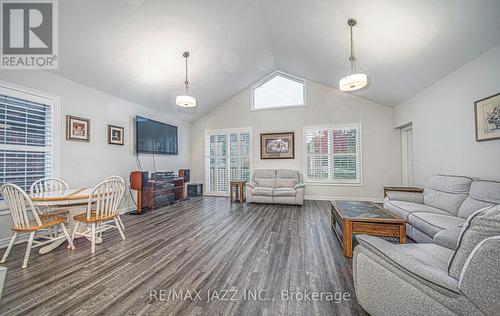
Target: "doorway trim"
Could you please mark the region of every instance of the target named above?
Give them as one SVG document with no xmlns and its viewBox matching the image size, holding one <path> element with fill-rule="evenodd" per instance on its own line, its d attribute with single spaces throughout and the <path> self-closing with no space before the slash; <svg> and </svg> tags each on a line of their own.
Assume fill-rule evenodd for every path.
<svg viewBox="0 0 500 316">
<path fill-rule="evenodd" d="M 413 138 L 413 127 L 411 123 L 404 126 L 400 127 L 401 133 L 401 155 L 402 177 L 402 186 L 410 186 L 414 185 L 414 161 Z"/>
</svg>

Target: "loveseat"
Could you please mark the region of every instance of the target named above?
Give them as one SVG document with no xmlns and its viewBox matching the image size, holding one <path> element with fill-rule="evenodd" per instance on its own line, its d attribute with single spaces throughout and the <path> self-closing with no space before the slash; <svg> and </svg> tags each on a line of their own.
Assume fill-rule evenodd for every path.
<svg viewBox="0 0 500 316">
<path fill-rule="evenodd" d="M 305 185 L 302 183 L 300 173 L 294 170 L 282 169 L 277 170 L 269 169 L 259 169 L 254 172 L 252 179 L 253 180 L 246 183 L 246 201 L 249 203 L 260 203 L 283 204 L 303 205 L 305 190 Z"/>
<path fill-rule="evenodd" d="M 500 182 L 474 179 L 462 176 L 434 175 L 428 181 L 424 189 L 411 192 L 407 189 L 392 188 L 386 192 L 384 207 L 408 221 L 407 228 L 407 235 L 417 242 L 422 243 L 435 243 L 450 249 L 455 249 L 460 232 L 467 218 L 479 209 L 486 207 L 500 204 Z"/>
</svg>

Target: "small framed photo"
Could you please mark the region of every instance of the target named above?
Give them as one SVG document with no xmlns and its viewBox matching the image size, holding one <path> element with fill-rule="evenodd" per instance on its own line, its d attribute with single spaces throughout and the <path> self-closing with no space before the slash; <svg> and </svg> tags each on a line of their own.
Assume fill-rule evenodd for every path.
<svg viewBox="0 0 500 316">
<path fill-rule="evenodd" d="M 69 115 L 66 115 L 66 139 L 69 140 L 79 141 L 90 142 L 90 120 L 88 119 L 78 117 Z"/>
<path fill-rule="evenodd" d="M 476 138 L 477 141 L 484 141 L 489 140 L 500 139 L 500 93 L 475 102 L 475 116 Z"/>
<path fill-rule="evenodd" d="M 284 133 L 265 133 L 261 134 L 261 159 L 294 159 L 294 132 L 288 132 Z"/>
<path fill-rule="evenodd" d="M 120 145 L 124 145 L 124 129 L 125 128 L 116 126 L 110 125 L 108 125 L 108 144 Z"/>
</svg>

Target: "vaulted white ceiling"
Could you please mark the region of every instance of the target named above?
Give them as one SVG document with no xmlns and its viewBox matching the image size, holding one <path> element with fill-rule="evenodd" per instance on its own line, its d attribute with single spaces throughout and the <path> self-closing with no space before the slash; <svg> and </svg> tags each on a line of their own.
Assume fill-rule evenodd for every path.
<svg viewBox="0 0 500 316">
<path fill-rule="evenodd" d="M 348 72 L 349 30 L 346 22 L 349 17 L 354 17 L 359 21 L 354 31 L 356 51 L 361 69 L 369 75 L 369 87 L 354 94 L 391 107 L 411 97 L 467 62 L 500 43 L 500 0 L 397 0 L 182 0 L 65 0 L 59 2 L 59 37 L 60 49 L 59 69 L 56 74 L 123 98 L 187 120 L 194 120 L 272 71 L 277 69 L 336 87 L 340 78 Z M 186 49 L 192 53 L 189 61 L 190 91 L 198 100 L 199 108 L 192 112 L 177 110 L 174 97 L 183 91 L 184 65 L 182 54 Z"/>
</svg>

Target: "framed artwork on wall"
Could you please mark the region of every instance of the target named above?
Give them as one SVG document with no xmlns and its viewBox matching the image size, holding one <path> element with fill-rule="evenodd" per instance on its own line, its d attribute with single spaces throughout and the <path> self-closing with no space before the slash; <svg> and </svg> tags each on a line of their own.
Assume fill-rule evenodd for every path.
<svg viewBox="0 0 500 316">
<path fill-rule="evenodd" d="M 294 132 L 288 132 L 284 133 L 265 133 L 261 134 L 260 144 L 261 150 L 261 159 L 294 159 Z"/>
<path fill-rule="evenodd" d="M 90 142 L 90 120 L 83 118 L 70 115 L 66 115 L 66 139 L 69 140 L 79 141 Z"/>
<path fill-rule="evenodd" d="M 475 102 L 475 119 L 476 137 L 476 141 L 483 141 L 496 139 L 500 139 L 500 93 Z"/>
<path fill-rule="evenodd" d="M 120 145 L 124 145 L 124 128 L 118 126 L 108 125 L 108 144 Z"/>
</svg>

